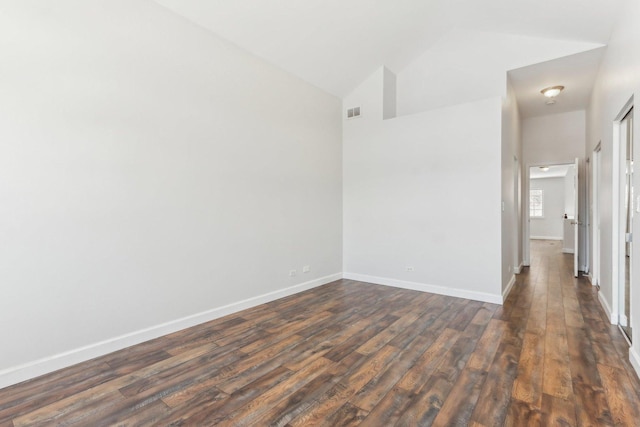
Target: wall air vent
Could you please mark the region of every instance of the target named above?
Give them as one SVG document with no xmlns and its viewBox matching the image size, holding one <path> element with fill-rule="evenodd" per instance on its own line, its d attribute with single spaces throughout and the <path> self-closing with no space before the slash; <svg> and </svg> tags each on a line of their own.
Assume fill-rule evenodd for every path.
<svg viewBox="0 0 640 427">
<path fill-rule="evenodd" d="M 347 119 L 352 119 L 357 118 L 361 116 L 361 111 L 360 107 L 355 107 L 347 109 Z"/>
</svg>

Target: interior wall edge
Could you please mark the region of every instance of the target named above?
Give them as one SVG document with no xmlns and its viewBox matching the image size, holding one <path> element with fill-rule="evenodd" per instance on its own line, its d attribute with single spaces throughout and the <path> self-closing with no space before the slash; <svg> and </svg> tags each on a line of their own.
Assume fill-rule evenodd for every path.
<svg viewBox="0 0 640 427">
<path fill-rule="evenodd" d="M 373 276 L 355 273 L 345 272 L 342 277 L 345 279 L 366 282 L 375 284 L 395 287 L 405 289 L 414 290 L 448 296 L 468 299 L 502 305 L 503 303 L 503 297 L 499 294 L 493 294 L 443 286 L 414 282 L 406 281 L 397 279 Z"/>
<path fill-rule="evenodd" d="M 336 273 L 330 275 L 264 294 L 191 315 L 171 321 L 71 350 L 5 369 L 0 372 L 0 388 L 3 388 L 98 357 L 175 332 L 207 322 L 231 314 L 301 292 L 333 282 L 342 278 L 343 273 Z"/>
<path fill-rule="evenodd" d="M 606 299 L 601 292 L 598 292 L 598 299 L 601 305 L 610 321 L 611 324 L 616 325 L 618 322 L 618 314 L 613 312 L 609 304 Z"/>
<path fill-rule="evenodd" d="M 524 267 L 525 266 L 523 261 L 521 261 L 519 265 L 515 266 L 514 267 L 514 274 L 519 274 L 523 271 L 522 270 Z"/>
<path fill-rule="evenodd" d="M 504 303 L 512 290 L 516 282 L 516 278 L 515 274 L 519 274 L 519 270 L 514 274 L 512 274 L 511 278 L 505 289 L 502 294 L 502 304 Z"/>
</svg>

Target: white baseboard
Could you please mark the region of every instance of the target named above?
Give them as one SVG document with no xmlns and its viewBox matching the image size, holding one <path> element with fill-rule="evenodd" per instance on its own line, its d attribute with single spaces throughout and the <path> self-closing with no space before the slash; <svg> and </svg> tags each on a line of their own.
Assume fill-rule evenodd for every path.
<svg viewBox="0 0 640 427">
<path fill-rule="evenodd" d="M 630 350 L 629 351 L 629 359 L 631 364 L 636 372 L 636 376 L 640 377 L 640 356 L 634 346 L 631 346 Z"/>
<path fill-rule="evenodd" d="M 560 241 L 563 240 L 563 237 L 551 236 L 530 236 L 530 239 L 535 240 L 556 240 Z"/>
<path fill-rule="evenodd" d="M 595 285 L 593 279 L 593 277 L 591 273 L 587 273 L 589 274 L 585 275 L 586 277 L 589 281 L 591 285 Z"/>
<path fill-rule="evenodd" d="M 509 282 L 504 290 L 502 294 L 502 302 L 503 304 L 506 300 L 513 287 L 515 284 L 516 280 L 516 276 L 514 275 L 513 274 Z"/>
<path fill-rule="evenodd" d="M 612 311 L 608 303 L 604 297 L 603 297 L 601 292 L 598 292 L 598 299 L 605 312 L 610 320 L 611 325 L 612 324 L 617 324 L 617 315 L 616 313 L 612 313 Z"/>
<path fill-rule="evenodd" d="M 572 248 L 563 248 L 562 251 L 563 253 L 572 254 L 574 253 L 574 249 Z"/>
<path fill-rule="evenodd" d="M 629 325 L 628 320 L 626 316 L 626 315 L 621 313 L 619 317 L 619 324 L 624 327 L 628 326 Z"/>
<path fill-rule="evenodd" d="M 519 274 L 521 273 L 524 266 L 524 263 L 521 262 L 518 266 L 514 267 L 514 272 L 515 274 Z"/>
<path fill-rule="evenodd" d="M 240 301 L 164 323 L 116 337 L 71 350 L 0 371 L 0 389 L 5 387 L 82 362 L 134 345 L 165 335 L 265 303 L 326 284 L 342 278 L 342 273 L 337 273 Z"/>
<path fill-rule="evenodd" d="M 486 302 L 497 304 L 502 304 L 503 300 L 501 294 L 491 294 L 482 292 L 478 292 L 455 288 L 405 281 L 396 279 L 379 277 L 353 273 L 343 273 L 343 278 L 351 280 L 355 280 L 365 282 L 425 292 Z"/>
</svg>

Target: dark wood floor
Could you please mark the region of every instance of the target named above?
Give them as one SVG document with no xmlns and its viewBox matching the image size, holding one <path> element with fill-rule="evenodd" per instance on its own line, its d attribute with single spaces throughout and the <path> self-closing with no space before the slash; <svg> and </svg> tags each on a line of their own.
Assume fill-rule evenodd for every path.
<svg viewBox="0 0 640 427">
<path fill-rule="evenodd" d="M 640 384 L 627 360 L 628 346 L 618 330 L 607 323 L 588 281 L 571 277 L 571 256 L 563 255 L 557 242 L 537 241 L 532 246 L 532 268 L 519 276 L 517 286 L 503 306 L 343 280 L 102 357 L 22 384 L 0 390 L 0 426 L 49 425 L 300 425 L 442 426 L 615 425 L 637 426 L 640 422 Z"/>
</svg>

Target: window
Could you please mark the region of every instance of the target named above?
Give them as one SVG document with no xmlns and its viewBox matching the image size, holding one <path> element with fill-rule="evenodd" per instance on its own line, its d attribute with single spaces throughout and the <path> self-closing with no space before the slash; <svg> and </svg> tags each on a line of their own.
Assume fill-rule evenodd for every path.
<svg viewBox="0 0 640 427">
<path fill-rule="evenodd" d="M 530 218 L 544 218 L 544 195 L 542 189 L 530 189 Z"/>
</svg>

